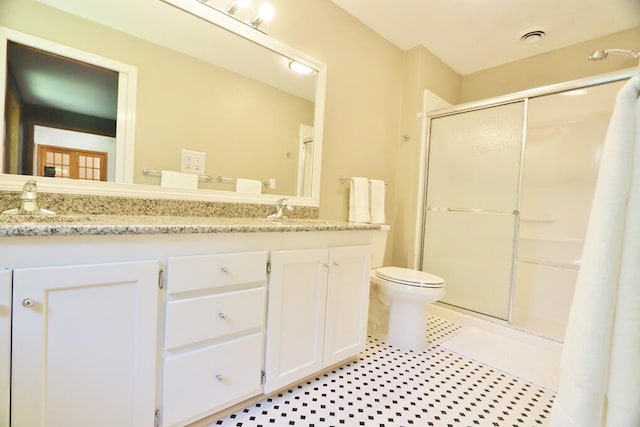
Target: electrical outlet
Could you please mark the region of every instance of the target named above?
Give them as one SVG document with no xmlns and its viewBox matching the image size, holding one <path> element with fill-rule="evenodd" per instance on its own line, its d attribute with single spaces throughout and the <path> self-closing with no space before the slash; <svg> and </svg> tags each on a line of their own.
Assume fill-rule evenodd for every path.
<svg viewBox="0 0 640 427">
<path fill-rule="evenodd" d="M 200 175 L 205 175 L 205 152 L 200 152 L 183 149 L 181 151 L 181 172 L 186 173 L 190 173 Z"/>
</svg>

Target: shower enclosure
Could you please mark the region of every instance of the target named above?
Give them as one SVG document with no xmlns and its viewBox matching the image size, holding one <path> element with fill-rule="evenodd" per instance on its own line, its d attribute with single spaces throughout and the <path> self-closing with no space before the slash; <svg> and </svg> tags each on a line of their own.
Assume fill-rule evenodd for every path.
<svg viewBox="0 0 640 427">
<path fill-rule="evenodd" d="M 596 80 L 571 82 L 439 111 L 429 117 L 428 132 L 428 154 L 422 248 L 422 269 L 445 278 L 446 295 L 442 303 L 498 319 L 536 334 L 562 341 L 580 262 L 582 247 L 597 175 L 599 158 L 616 93 L 632 73 L 616 74 Z"/>
</svg>

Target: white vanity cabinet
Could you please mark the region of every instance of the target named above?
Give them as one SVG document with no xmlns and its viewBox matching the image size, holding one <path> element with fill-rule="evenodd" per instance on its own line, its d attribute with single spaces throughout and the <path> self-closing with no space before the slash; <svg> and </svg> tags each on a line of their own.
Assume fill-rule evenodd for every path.
<svg viewBox="0 0 640 427">
<path fill-rule="evenodd" d="M 267 286 L 267 251 L 250 252 L 178 257 L 170 257 L 167 262 L 167 294 L 165 328 L 162 419 L 163 426 L 179 426 L 211 414 L 262 392 L 262 375 Z"/>
<path fill-rule="evenodd" d="M 358 354 L 365 346 L 368 302 L 370 250 L 374 232 L 367 230 L 288 232 L 280 230 L 263 232 L 168 233 L 0 237 L 0 427 L 58 427 L 112 426 L 125 427 L 182 426 L 293 383 Z M 11 401 L 11 421 L 9 425 L 9 397 Z"/>
<path fill-rule="evenodd" d="M 8 269 L 0 269 L 0 427 L 9 427 L 10 387 L 10 372 L 11 348 L 10 344 L 11 340 L 11 290 L 12 272 Z"/>
<path fill-rule="evenodd" d="M 354 356 L 365 348 L 369 289 L 370 246 L 355 246 L 271 252 L 271 271 L 269 287 L 265 366 L 266 377 L 264 392 L 269 393 L 296 382 L 325 368 Z"/>
<path fill-rule="evenodd" d="M 159 261 L 144 261 L 34 268 L 17 268 L 13 270 L 13 312 L 11 398 L 11 427 L 56 426 L 75 427 L 154 426 L 156 378 L 156 348 L 158 325 L 158 291 Z"/>
</svg>

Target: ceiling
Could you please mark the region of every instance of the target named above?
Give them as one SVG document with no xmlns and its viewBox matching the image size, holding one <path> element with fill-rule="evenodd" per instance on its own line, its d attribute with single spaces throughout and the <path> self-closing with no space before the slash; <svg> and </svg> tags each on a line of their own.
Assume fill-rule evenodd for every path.
<svg viewBox="0 0 640 427">
<path fill-rule="evenodd" d="M 606 35 L 640 26 L 640 0 L 407 0 L 331 0 L 336 4 L 402 50 L 406 50 L 422 45 L 447 64 L 459 74 L 464 75 Z M 545 30 L 546 36 L 537 43 L 528 44 L 519 40 L 523 34 L 536 29 Z M 640 39 L 636 46 L 594 46 L 593 50 L 605 48 L 620 48 L 640 50 Z"/>
<path fill-rule="evenodd" d="M 7 59 L 12 76 L 18 87 L 21 100 L 26 105 L 45 107 L 91 116 L 115 120 L 117 111 L 118 73 L 93 66 L 89 66 L 15 43 L 9 42 L 7 55 Z"/>
</svg>

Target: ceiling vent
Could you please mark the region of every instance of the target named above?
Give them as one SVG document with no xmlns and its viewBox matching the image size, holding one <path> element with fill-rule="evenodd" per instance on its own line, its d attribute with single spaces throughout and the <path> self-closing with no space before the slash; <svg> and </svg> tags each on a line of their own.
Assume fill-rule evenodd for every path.
<svg viewBox="0 0 640 427">
<path fill-rule="evenodd" d="M 545 31 L 541 30 L 533 30 L 527 32 L 522 35 L 520 39 L 522 42 L 530 44 L 539 42 L 542 38 L 544 38 L 546 34 Z"/>
</svg>

